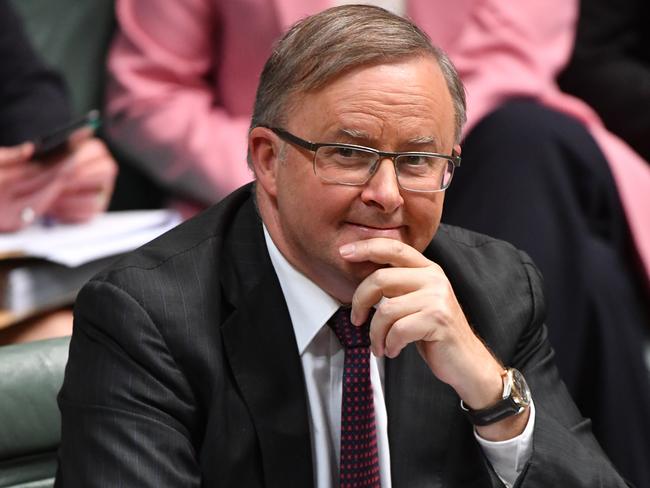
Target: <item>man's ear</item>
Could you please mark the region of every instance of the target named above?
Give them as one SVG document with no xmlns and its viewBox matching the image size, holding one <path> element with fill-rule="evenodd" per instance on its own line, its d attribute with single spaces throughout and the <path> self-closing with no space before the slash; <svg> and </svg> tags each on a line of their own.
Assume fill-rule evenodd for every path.
<svg viewBox="0 0 650 488">
<path fill-rule="evenodd" d="M 458 156 L 462 155 L 461 154 L 461 146 L 458 144 L 456 144 L 453 148 L 454 153 Z"/>
<path fill-rule="evenodd" d="M 257 185 L 261 185 L 265 192 L 274 197 L 277 195 L 277 170 L 280 163 L 280 157 L 281 143 L 272 131 L 264 127 L 255 127 L 250 131 L 248 140 L 249 156 L 256 177 Z"/>
</svg>

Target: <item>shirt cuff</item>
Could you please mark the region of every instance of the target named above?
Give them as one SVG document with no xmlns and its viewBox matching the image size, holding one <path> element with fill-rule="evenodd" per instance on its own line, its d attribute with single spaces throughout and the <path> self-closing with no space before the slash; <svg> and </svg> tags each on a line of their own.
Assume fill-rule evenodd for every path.
<svg viewBox="0 0 650 488">
<path fill-rule="evenodd" d="M 511 439 L 503 441 L 488 441 L 479 436 L 475 428 L 474 435 L 477 440 L 496 473 L 508 488 L 512 487 L 523 468 L 531 457 L 533 444 L 532 437 L 535 421 L 535 410 L 534 403 L 531 401 L 529 408 L 530 412 L 528 422 L 523 432 L 519 435 Z"/>
</svg>

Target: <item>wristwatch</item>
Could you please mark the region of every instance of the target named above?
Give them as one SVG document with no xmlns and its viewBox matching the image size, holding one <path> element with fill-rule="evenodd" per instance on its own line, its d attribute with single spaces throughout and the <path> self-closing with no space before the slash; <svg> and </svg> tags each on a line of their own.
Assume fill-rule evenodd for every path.
<svg viewBox="0 0 650 488">
<path fill-rule="evenodd" d="M 492 406 L 478 410 L 468 409 L 461 399 L 460 406 L 474 426 L 482 426 L 489 425 L 511 416 L 517 415 L 523 412 L 530 403 L 531 399 L 530 390 L 521 372 L 513 368 L 507 368 L 502 372 L 503 387 L 502 399 Z"/>
</svg>

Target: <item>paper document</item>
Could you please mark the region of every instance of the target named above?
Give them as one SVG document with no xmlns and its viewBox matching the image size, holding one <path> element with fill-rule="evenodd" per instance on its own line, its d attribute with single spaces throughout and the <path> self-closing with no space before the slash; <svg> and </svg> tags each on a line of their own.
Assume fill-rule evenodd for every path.
<svg viewBox="0 0 650 488">
<path fill-rule="evenodd" d="M 17 256 L 42 258 L 71 267 L 76 267 L 91 261 L 133 250 L 179 224 L 182 220 L 177 212 L 169 210 L 146 210 L 142 211 L 130 211 L 110 212 L 99 215 L 92 220 L 82 224 L 62 224 L 46 225 L 38 223 L 14 233 L 0 234 L 0 258 Z"/>
</svg>

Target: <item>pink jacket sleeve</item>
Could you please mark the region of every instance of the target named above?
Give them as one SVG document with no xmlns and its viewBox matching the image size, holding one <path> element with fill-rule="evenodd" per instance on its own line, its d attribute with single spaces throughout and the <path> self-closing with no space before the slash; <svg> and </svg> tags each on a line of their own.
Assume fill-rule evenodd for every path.
<svg viewBox="0 0 650 488">
<path fill-rule="evenodd" d="M 218 62 L 218 19 L 215 3 L 210 0 L 176 0 L 162 4 L 155 0 L 116 0 L 116 11 L 119 27 L 108 60 L 109 78 L 107 97 L 108 133 L 127 152 L 136 156 L 144 171 L 176 193 L 207 204 L 212 203 L 252 178 L 246 164 L 247 131 L 250 118 L 250 113 L 230 113 L 220 103 L 214 70 Z"/>
<path fill-rule="evenodd" d="M 575 18 L 577 14 L 577 0 L 563 0 L 550 3 L 546 0 L 509 1 L 493 0 L 456 0 L 453 10 L 445 6 L 446 0 L 431 0 L 426 8 L 450 13 L 430 20 L 434 25 L 426 26 L 434 41 L 440 43 L 453 60 L 466 85 L 468 100 L 468 119 L 466 133 L 481 119 L 507 99 L 518 96 L 536 98 L 544 104 L 548 98 L 559 94 L 555 82 L 556 75 L 568 60 L 572 47 Z M 553 13 L 548 12 L 552 7 Z"/>
</svg>

